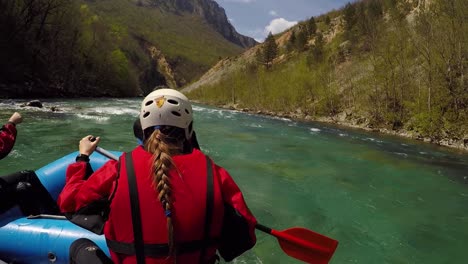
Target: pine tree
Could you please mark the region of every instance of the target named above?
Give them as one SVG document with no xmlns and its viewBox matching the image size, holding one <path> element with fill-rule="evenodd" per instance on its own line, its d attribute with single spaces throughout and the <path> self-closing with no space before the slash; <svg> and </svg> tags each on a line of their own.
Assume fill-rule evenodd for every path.
<svg viewBox="0 0 468 264">
<path fill-rule="evenodd" d="M 316 22 L 314 18 L 315 17 L 311 17 L 308 21 L 307 24 L 307 29 L 309 38 L 310 37 L 315 35 L 316 33 L 317 27 Z"/>
<path fill-rule="evenodd" d="M 324 44 L 323 35 L 320 33 L 318 33 L 316 37 L 312 52 L 315 61 L 320 62 L 323 60 L 323 54 Z"/>
<path fill-rule="evenodd" d="M 356 17 L 356 8 L 354 4 L 349 3 L 345 5 L 344 12 L 345 30 L 347 31 L 351 31 L 351 30 L 356 23 L 357 18 Z"/>
<path fill-rule="evenodd" d="M 293 51 L 293 48 L 294 50 L 296 43 L 295 45 L 296 39 L 296 35 L 294 31 L 291 31 L 291 35 L 287 44 L 286 48 L 287 52 L 289 52 Z"/>
<path fill-rule="evenodd" d="M 265 41 L 263 49 L 263 62 L 267 69 L 268 69 L 272 66 L 273 62 L 273 61 L 276 57 L 278 52 L 278 47 L 276 43 L 275 39 L 271 32 L 270 32 L 268 36 Z"/>
<path fill-rule="evenodd" d="M 307 34 L 307 29 L 303 27 L 300 27 L 296 37 L 296 46 L 297 50 L 301 51 L 305 50 L 308 39 Z"/>
<path fill-rule="evenodd" d="M 324 43 L 323 36 L 319 31 L 316 36 L 314 45 L 312 47 L 306 58 L 307 64 L 310 67 L 323 61 L 324 53 Z"/>
</svg>

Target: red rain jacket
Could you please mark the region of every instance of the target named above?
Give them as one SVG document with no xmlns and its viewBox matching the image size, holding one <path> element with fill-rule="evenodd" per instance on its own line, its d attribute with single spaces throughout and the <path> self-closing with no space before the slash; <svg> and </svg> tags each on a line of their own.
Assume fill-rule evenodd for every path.
<svg viewBox="0 0 468 264">
<path fill-rule="evenodd" d="M 173 160 L 179 172 L 173 168 L 170 174 L 172 189 L 174 234 L 176 243 L 181 243 L 202 240 L 204 233 L 207 180 L 206 159 L 204 154 L 196 148 L 191 154 L 173 156 Z M 62 212 L 75 212 L 81 208 L 103 197 L 109 197 L 116 181 L 118 166 L 118 161 L 109 161 L 85 181 L 86 162 L 77 162 L 70 165 L 67 170 L 66 177 L 66 184 L 58 199 L 58 203 Z M 152 155 L 141 147 L 137 147 L 132 152 L 140 205 L 144 244 L 164 244 L 168 242 L 166 224 L 166 216 L 152 184 L 151 165 Z M 242 193 L 227 171 L 213 163 L 214 198 L 210 237 L 215 238 L 219 237 L 221 232 L 224 209 L 224 204 L 228 204 L 239 212 L 246 221 L 251 242 L 255 244 L 255 228 L 256 220 L 249 210 L 244 200 Z M 121 157 L 120 176 L 117 181 L 118 187 L 112 202 L 109 218 L 105 225 L 104 232 L 106 239 L 122 242 L 130 243 L 134 242 L 128 183 L 125 162 L 125 156 Z M 200 256 L 200 251 L 196 251 L 177 256 L 177 263 L 197 263 Z M 114 263 L 136 263 L 136 257 L 118 254 L 110 250 Z M 146 257 L 146 264 L 161 263 L 173 263 L 172 259 Z M 212 259 L 218 249 L 214 246 L 206 250 L 205 259 Z"/>
<path fill-rule="evenodd" d="M 14 123 L 8 122 L 7 124 L 3 125 L 0 131 L 0 159 L 2 159 L 8 155 L 12 149 L 15 143 L 17 132 L 17 131 Z"/>
</svg>

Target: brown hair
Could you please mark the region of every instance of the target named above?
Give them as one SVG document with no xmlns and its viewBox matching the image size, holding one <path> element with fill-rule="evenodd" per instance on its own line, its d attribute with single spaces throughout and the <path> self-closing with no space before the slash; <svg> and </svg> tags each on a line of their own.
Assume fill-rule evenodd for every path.
<svg viewBox="0 0 468 264">
<path fill-rule="evenodd" d="M 173 141 L 169 141 L 167 136 L 157 129 L 155 129 L 145 143 L 145 150 L 153 154 L 153 164 L 152 168 L 153 176 L 153 185 L 158 193 L 158 199 L 161 203 L 165 211 L 167 222 L 169 252 L 167 256 L 176 255 L 175 248 L 173 218 L 171 193 L 172 189 L 169 176 L 169 171 L 175 167 L 173 160 L 171 156 L 179 152 L 180 152 L 180 146 L 175 145 Z"/>
</svg>

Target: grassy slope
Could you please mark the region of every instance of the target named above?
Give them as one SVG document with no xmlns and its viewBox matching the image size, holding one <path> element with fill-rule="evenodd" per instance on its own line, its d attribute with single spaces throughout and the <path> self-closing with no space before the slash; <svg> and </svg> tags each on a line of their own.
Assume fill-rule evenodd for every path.
<svg viewBox="0 0 468 264">
<path fill-rule="evenodd" d="M 189 80 L 200 75 L 212 65 L 221 57 L 232 56 L 240 53 L 242 48 L 228 41 L 215 31 L 204 21 L 200 18 L 189 14 L 176 15 L 171 13 L 166 13 L 156 8 L 140 7 L 127 0 L 102 0 L 104 1 L 86 2 L 96 14 L 112 28 L 118 28 L 119 31 L 127 35 L 135 35 L 141 37 L 154 44 L 171 61 L 177 61 L 176 70 L 181 74 L 187 76 Z"/>
<path fill-rule="evenodd" d="M 272 69 L 266 70 L 261 66 L 245 63 L 247 51 L 243 56 L 224 64 L 231 66 L 219 69 L 226 74 L 216 74 L 222 77 L 203 84 L 191 90 L 195 85 L 186 87 L 186 91 L 190 91 L 189 96 L 193 99 L 222 106 L 244 108 L 265 113 L 320 120 L 332 120 L 355 126 L 377 128 L 386 131 L 392 130 L 392 120 L 401 120 L 404 126 L 391 132 L 416 137 L 427 137 L 432 141 L 447 140 L 452 141 L 459 147 L 463 147 L 463 139 L 468 136 L 467 124 L 460 117 L 456 122 L 443 119 L 444 125 L 429 115 L 445 119 L 432 113 L 426 114 L 422 101 L 426 97 L 427 87 L 420 87 L 425 77 L 420 71 L 420 59 L 409 45 L 400 50 L 398 44 L 379 43 L 383 48 L 374 53 L 364 52 L 354 53 L 344 61 L 331 62 L 338 55 L 339 47 L 345 40 L 342 33 L 337 33 L 325 46 L 326 59 L 322 62 L 309 64 L 307 60 L 307 52 L 285 52 L 285 47 L 280 47 L 280 53 L 287 59 L 279 59 Z M 386 96 L 401 96 L 405 111 L 403 120 L 388 108 L 393 106 L 385 100 Z M 323 32 L 331 29 L 320 19 L 317 27 Z M 379 120 L 374 117 L 377 107 L 382 115 Z M 385 59 L 393 63 L 399 63 L 397 67 L 391 68 Z M 386 47 L 394 54 L 385 57 Z M 281 34 L 275 37 L 279 43 L 285 34 Z M 393 83 L 399 91 L 391 91 Z M 392 37 L 394 42 L 398 43 L 398 38 Z M 390 37 L 384 34 L 383 41 Z M 385 95 L 386 91 L 395 94 Z M 420 115 L 426 119 L 420 121 Z M 446 141 L 444 145 L 452 145 Z M 337 16 L 334 12 L 332 18 Z M 403 67 L 408 67 L 406 71 Z"/>
</svg>

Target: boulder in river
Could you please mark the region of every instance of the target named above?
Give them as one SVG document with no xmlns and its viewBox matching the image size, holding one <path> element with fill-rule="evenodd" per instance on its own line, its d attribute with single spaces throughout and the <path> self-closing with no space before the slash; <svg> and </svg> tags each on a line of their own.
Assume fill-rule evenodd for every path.
<svg viewBox="0 0 468 264">
<path fill-rule="evenodd" d="M 43 106 L 42 102 L 41 102 L 38 100 L 33 100 L 31 101 L 30 101 L 26 103 L 23 105 L 21 106 L 28 106 L 42 108 Z"/>
</svg>

